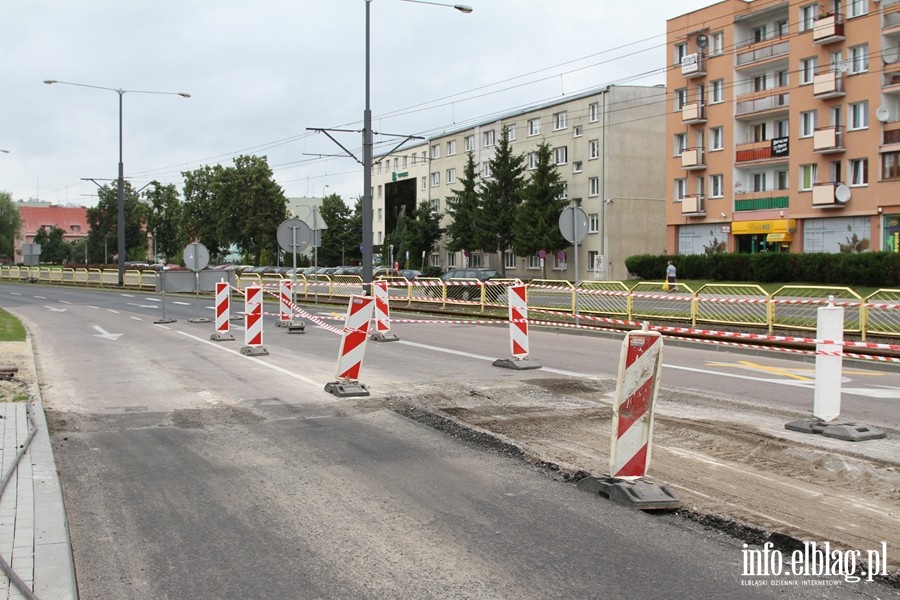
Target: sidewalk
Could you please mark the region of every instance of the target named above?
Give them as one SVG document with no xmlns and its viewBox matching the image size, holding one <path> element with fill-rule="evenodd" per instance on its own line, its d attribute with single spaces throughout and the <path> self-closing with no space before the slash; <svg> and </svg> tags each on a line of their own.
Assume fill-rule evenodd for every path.
<svg viewBox="0 0 900 600">
<path fill-rule="evenodd" d="M 62 495 L 42 404 L 38 401 L 33 403 L 17 402 L 0 403 L 0 427 L 2 431 L 0 459 L 4 479 L 8 474 L 8 481 L 0 496 L 0 559 L 12 568 L 12 576 L 0 570 L 0 599 L 37 598 L 43 600 L 65 600 L 77 598 L 74 567 Z M 26 448 L 27 439 L 33 430 L 34 434 Z M 18 467 L 13 468 L 21 451 Z M 24 584 L 24 593 L 16 583 Z"/>
</svg>

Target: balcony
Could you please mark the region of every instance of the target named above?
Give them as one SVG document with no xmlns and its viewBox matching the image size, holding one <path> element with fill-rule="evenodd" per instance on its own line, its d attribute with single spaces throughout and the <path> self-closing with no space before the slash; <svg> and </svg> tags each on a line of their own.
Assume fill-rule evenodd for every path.
<svg viewBox="0 0 900 600">
<path fill-rule="evenodd" d="M 681 59 L 681 65 L 682 75 L 687 79 L 697 78 L 706 76 L 706 58 L 705 53 L 700 52 L 686 55 Z"/>
<path fill-rule="evenodd" d="M 737 54 L 736 63 L 736 69 L 739 70 L 755 65 L 760 62 L 782 57 L 787 59 L 790 47 L 788 41 L 784 41 L 773 44 L 757 47 L 745 52 L 741 52 Z"/>
<path fill-rule="evenodd" d="M 787 112 L 790 99 L 790 95 L 786 93 L 782 93 L 745 101 L 740 101 L 736 103 L 735 112 L 735 117 L 740 119 L 755 118 L 759 113 L 770 112 Z"/>
<path fill-rule="evenodd" d="M 789 208 L 789 196 L 786 195 L 778 196 L 765 195 L 765 196 L 735 199 L 734 204 L 734 212 L 783 209 Z M 771 192 L 766 192 L 766 194 L 771 194 Z"/>
<path fill-rule="evenodd" d="M 844 24 L 840 19 L 840 15 L 829 13 L 817 19 L 813 22 L 813 43 L 817 45 L 827 45 L 845 40 L 844 31 Z"/>
<path fill-rule="evenodd" d="M 787 161 L 789 157 L 789 138 L 776 138 L 771 140 L 737 145 L 735 155 L 735 163 L 739 166 L 743 163 L 756 163 L 768 161 L 772 162 Z"/>
<path fill-rule="evenodd" d="M 690 103 L 686 103 L 682 108 L 682 122 L 685 124 L 700 124 L 708 122 L 705 112 L 705 105 L 701 102 L 692 102 Z"/>
<path fill-rule="evenodd" d="M 841 128 L 837 126 L 823 127 L 814 129 L 813 142 L 813 151 L 819 154 L 827 154 L 840 153 L 845 151 L 842 141 L 842 135 Z"/>
<path fill-rule="evenodd" d="M 814 183 L 812 191 L 812 206 L 815 208 L 843 208 L 850 199 L 850 188 L 845 185 L 834 182 Z"/>
<path fill-rule="evenodd" d="M 682 206 L 682 215 L 694 217 L 706 216 L 706 213 L 704 205 L 704 195 L 695 195 L 693 196 L 689 196 L 682 198 L 681 202 Z"/>
<path fill-rule="evenodd" d="M 681 162 L 683 170 L 693 171 L 707 169 L 704 158 L 704 153 L 702 148 L 693 148 L 684 150 L 681 155 Z"/>
<path fill-rule="evenodd" d="M 814 76 L 813 81 L 813 94 L 816 99 L 828 99 L 841 97 L 845 96 L 842 73 L 838 71 L 827 71 Z"/>
</svg>

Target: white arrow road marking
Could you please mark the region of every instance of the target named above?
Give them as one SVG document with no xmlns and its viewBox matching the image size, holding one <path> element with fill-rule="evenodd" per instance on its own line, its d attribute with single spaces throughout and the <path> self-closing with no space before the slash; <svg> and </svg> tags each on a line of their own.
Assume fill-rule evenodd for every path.
<svg viewBox="0 0 900 600">
<path fill-rule="evenodd" d="M 60 303 L 67 304 L 71 304 L 73 303 L 65 300 L 59 300 Z"/>
<path fill-rule="evenodd" d="M 128 306 L 134 306 L 140 308 L 149 308 L 156 309 L 160 307 L 157 305 L 147 305 L 132 303 L 127 303 Z"/>
<path fill-rule="evenodd" d="M 64 308 L 58 308 L 50 306 L 45 306 L 43 307 L 53 312 L 64 312 L 67 310 Z"/>
<path fill-rule="evenodd" d="M 97 337 L 114 341 L 121 337 L 122 333 L 116 334 L 110 333 L 106 331 L 98 325 L 94 325 L 93 328 L 100 333 L 94 334 L 96 338 Z"/>
</svg>

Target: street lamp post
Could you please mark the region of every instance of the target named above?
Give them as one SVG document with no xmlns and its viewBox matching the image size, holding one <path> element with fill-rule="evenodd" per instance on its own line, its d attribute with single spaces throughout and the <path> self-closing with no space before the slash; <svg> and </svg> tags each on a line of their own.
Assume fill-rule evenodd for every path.
<svg viewBox="0 0 900 600">
<path fill-rule="evenodd" d="M 373 0 L 365 0 L 366 5 L 365 26 L 365 103 L 363 119 L 363 178 L 362 217 L 363 228 L 362 235 L 362 275 L 365 291 L 368 295 L 373 273 L 373 206 L 372 193 L 373 139 L 370 99 L 370 6 Z M 458 4 L 451 4 L 421 0 L 401 0 L 407 2 L 449 7 L 464 13 L 470 13 L 474 10 L 469 6 Z"/>
<path fill-rule="evenodd" d="M 118 109 L 119 123 L 119 147 L 118 180 L 117 188 L 118 196 L 117 223 L 118 251 L 118 285 L 123 287 L 126 255 L 125 242 L 125 216 L 124 187 L 123 140 L 123 97 L 125 93 L 169 95 L 175 95 L 190 99 L 191 94 L 184 92 L 174 92 L 139 90 L 126 90 L 119 88 L 113 88 L 48 79 L 43 82 L 48 85 L 60 84 L 104 90 L 116 92 L 119 97 Z"/>
</svg>

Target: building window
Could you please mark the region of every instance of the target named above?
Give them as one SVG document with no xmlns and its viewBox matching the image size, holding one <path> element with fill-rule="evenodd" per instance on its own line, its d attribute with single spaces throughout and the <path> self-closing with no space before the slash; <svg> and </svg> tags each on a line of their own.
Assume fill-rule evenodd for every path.
<svg viewBox="0 0 900 600">
<path fill-rule="evenodd" d="M 715 127 L 710 129 L 710 134 L 711 139 L 710 150 L 722 150 L 724 147 L 724 131 L 723 127 Z"/>
<path fill-rule="evenodd" d="M 800 165 L 800 184 L 799 189 L 802 191 L 810 191 L 817 180 L 817 165 L 815 164 Z"/>
<path fill-rule="evenodd" d="M 402 165 L 404 169 L 407 168 L 408 164 L 408 155 L 404 155 L 402 158 Z"/>
<path fill-rule="evenodd" d="M 775 172 L 776 180 L 776 190 L 787 190 L 789 187 L 789 174 L 787 170 L 781 170 Z"/>
<path fill-rule="evenodd" d="M 780 138 L 789 137 L 789 120 L 784 119 L 782 120 L 777 120 L 775 123 L 775 137 Z"/>
<path fill-rule="evenodd" d="M 765 91 L 767 88 L 767 77 L 764 73 L 763 75 L 755 76 L 753 80 L 753 91 L 757 92 L 761 91 Z"/>
<path fill-rule="evenodd" d="M 447 155 L 450 156 L 454 155 L 457 153 L 456 146 L 456 140 L 452 140 L 447 142 Z"/>
<path fill-rule="evenodd" d="M 769 39 L 767 33 L 767 25 L 763 23 L 763 25 L 753 28 L 753 38 L 754 42 L 761 42 Z"/>
<path fill-rule="evenodd" d="M 850 116 L 849 129 L 854 130 L 868 128 L 869 124 L 868 115 L 868 100 L 856 103 L 849 104 L 850 112 Z"/>
<path fill-rule="evenodd" d="M 393 160 L 393 166 L 395 171 L 398 170 L 399 166 L 399 160 L 396 156 Z"/>
<path fill-rule="evenodd" d="M 816 17 L 818 5 L 816 4 L 812 4 L 800 7 L 799 12 L 800 10 L 798 28 L 800 32 L 812 30 L 814 21 Z"/>
<path fill-rule="evenodd" d="M 679 203 L 687 194 L 687 179 L 674 179 L 674 200 Z"/>
<path fill-rule="evenodd" d="M 684 58 L 688 53 L 688 47 L 686 43 L 680 43 L 674 45 L 674 63 L 676 66 L 680 66 Z"/>
<path fill-rule="evenodd" d="M 527 162 L 527 168 L 530 170 L 535 170 L 538 166 L 539 159 L 538 151 L 528 153 Z"/>
<path fill-rule="evenodd" d="M 427 178 L 426 176 L 422 176 L 421 179 L 421 188 L 422 190 L 426 190 L 427 188 Z"/>
<path fill-rule="evenodd" d="M 583 162 L 581 161 L 573 161 L 573 173 L 581 173 L 583 170 Z"/>
<path fill-rule="evenodd" d="M 561 189 L 559 197 L 561 199 L 568 199 L 568 183 L 567 181 L 563 181 L 562 183 L 561 181 Z"/>
<path fill-rule="evenodd" d="M 516 255 L 511 252 L 504 253 L 504 260 L 505 268 L 515 270 L 517 265 L 516 262 Z"/>
<path fill-rule="evenodd" d="M 581 137 L 583 134 L 583 126 L 581 125 L 577 125 L 573 127 L 573 138 L 577 137 Z"/>
<path fill-rule="evenodd" d="M 600 144 L 598 139 L 594 139 L 589 141 L 589 159 L 595 159 L 599 158 L 600 154 Z"/>
<path fill-rule="evenodd" d="M 801 59 L 800 66 L 800 84 L 803 85 L 812 84 L 818 65 L 818 57 L 811 57 L 809 58 Z"/>
<path fill-rule="evenodd" d="M 753 126 L 753 142 L 760 142 L 768 140 L 766 123 L 758 123 Z"/>
<path fill-rule="evenodd" d="M 753 192 L 762 192 L 766 191 L 766 173 L 753 173 Z"/>
<path fill-rule="evenodd" d="M 800 113 L 800 124 L 799 137 L 804 138 L 813 136 L 817 120 L 817 111 L 805 111 Z"/>
<path fill-rule="evenodd" d="M 456 182 L 456 172 L 455 168 L 450 168 L 452 169 L 447 169 L 446 174 L 446 182 L 448 185 L 452 184 Z"/>
<path fill-rule="evenodd" d="M 712 104 L 724 102 L 724 79 L 720 79 L 712 82 L 710 92 L 710 97 L 709 101 L 711 105 Z"/>
<path fill-rule="evenodd" d="M 589 180 L 589 196 L 594 197 L 599 196 L 600 192 L 600 186 L 599 177 L 590 177 Z"/>
<path fill-rule="evenodd" d="M 599 257 L 599 251 L 588 251 L 588 261 L 587 270 L 592 272 L 596 270 L 595 266 Z"/>
<path fill-rule="evenodd" d="M 421 153 L 421 161 L 424 165 L 427 161 L 427 153 L 424 149 Z"/>
<path fill-rule="evenodd" d="M 717 32 L 711 35 L 710 53 L 712 56 L 724 54 L 724 32 Z"/>
<path fill-rule="evenodd" d="M 675 91 L 675 97 L 674 99 L 675 103 L 674 107 L 675 111 L 681 111 L 688 100 L 688 90 L 684 88 Z"/>
<path fill-rule="evenodd" d="M 415 153 L 414 152 L 411 156 L 411 163 L 414 167 L 417 164 L 418 160 L 417 154 Z"/>
<path fill-rule="evenodd" d="M 852 159 L 849 161 L 850 171 L 850 185 L 857 186 L 868 185 L 868 159 L 864 158 L 859 159 Z"/>
<path fill-rule="evenodd" d="M 439 268 L 440 266 L 440 254 L 438 253 L 432 253 L 430 256 L 430 266 L 435 267 Z"/>
<path fill-rule="evenodd" d="M 710 176 L 710 189 L 711 197 L 715 198 L 719 198 L 724 197 L 723 180 L 723 175 L 719 174 Z"/>
<path fill-rule="evenodd" d="M 376 217 L 378 222 L 381 222 L 383 218 L 383 210 L 384 209 L 381 208 L 377 209 Z"/>
<path fill-rule="evenodd" d="M 528 258 L 527 269 L 535 270 L 541 268 L 541 259 L 536 255 L 530 255 Z"/>
<path fill-rule="evenodd" d="M 483 133 L 483 147 L 491 147 L 495 145 L 495 131 L 492 129 Z"/>
<path fill-rule="evenodd" d="M 865 72 L 869 70 L 869 55 L 868 44 L 864 44 L 849 48 L 850 60 L 850 72 L 854 74 Z"/>
<path fill-rule="evenodd" d="M 377 191 L 377 197 L 380 198 L 382 197 L 382 186 L 380 185 L 378 185 L 376 189 Z"/>
<path fill-rule="evenodd" d="M 868 10 L 867 3 L 868 5 L 868 0 L 850 0 L 848 8 L 848 17 L 852 18 L 861 16 L 867 14 Z"/>
<path fill-rule="evenodd" d="M 600 227 L 600 222 L 599 213 L 590 213 L 588 216 L 588 233 L 594 234 L 599 233 Z"/>
<path fill-rule="evenodd" d="M 882 180 L 900 179 L 900 152 L 887 152 L 882 154 L 881 153 L 882 171 Z"/>
<path fill-rule="evenodd" d="M 565 270 L 567 267 L 567 253 L 561 252 L 554 256 L 554 263 L 553 270 Z"/>
<path fill-rule="evenodd" d="M 479 253 L 473 253 L 470 257 L 470 266 L 474 268 L 478 268 L 483 267 L 483 254 Z"/>
<path fill-rule="evenodd" d="M 679 133 L 674 135 L 674 156 L 679 156 L 686 150 L 687 146 L 687 133 Z"/>
<path fill-rule="evenodd" d="M 482 178 L 491 178 L 491 171 L 490 162 L 486 161 L 482 163 L 481 174 Z"/>
<path fill-rule="evenodd" d="M 600 115 L 600 107 L 599 102 L 589 103 L 589 122 L 595 122 L 599 121 Z"/>
<path fill-rule="evenodd" d="M 509 141 L 513 141 L 516 140 L 516 123 L 506 125 L 507 136 Z"/>
<path fill-rule="evenodd" d="M 440 184 L 440 176 L 439 172 L 432 172 L 431 175 L 431 186 L 434 187 L 438 187 Z"/>
<path fill-rule="evenodd" d="M 440 200 L 438 199 L 432 199 L 430 202 L 430 206 L 432 211 L 440 213 Z"/>
<path fill-rule="evenodd" d="M 529 119 L 527 123 L 528 127 L 528 135 L 530 136 L 539 135 L 541 131 L 541 122 L 539 118 Z"/>
<path fill-rule="evenodd" d="M 775 76 L 776 87 L 783 88 L 789 86 L 789 71 L 786 69 L 776 71 Z"/>
<path fill-rule="evenodd" d="M 441 155 L 440 150 L 440 144 L 435 144 L 431 146 L 431 159 L 439 159 Z M 396 169 L 396 164 L 395 167 Z"/>
<path fill-rule="evenodd" d="M 465 151 L 475 151 L 475 135 L 471 135 L 464 138 L 464 143 Z"/>
<path fill-rule="evenodd" d="M 776 36 L 782 37 L 789 33 L 789 25 L 787 19 L 780 19 L 775 22 L 775 28 Z"/>
<path fill-rule="evenodd" d="M 563 112 L 556 113 L 553 115 L 554 123 L 554 130 L 561 130 L 567 128 L 567 112 L 563 111 Z"/>
<path fill-rule="evenodd" d="M 567 146 L 563 146 L 554 149 L 554 153 L 555 163 L 558 165 L 566 164 L 568 162 L 567 155 Z"/>
<path fill-rule="evenodd" d="M 448 252 L 447 255 L 447 264 L 448 268 L 451 268 L 456 266 L 456 252 Z"/>
</svg>

